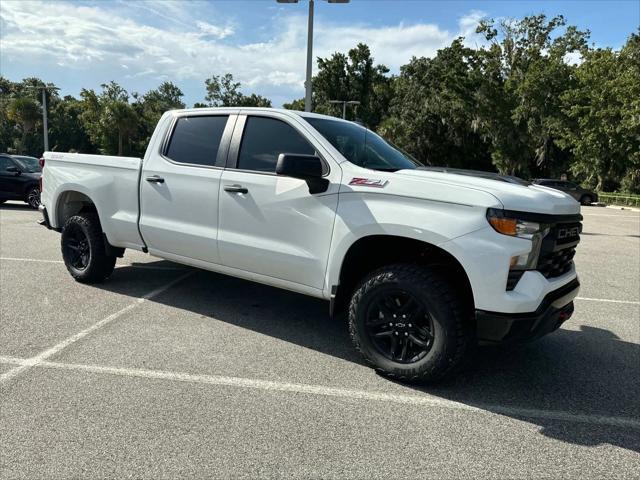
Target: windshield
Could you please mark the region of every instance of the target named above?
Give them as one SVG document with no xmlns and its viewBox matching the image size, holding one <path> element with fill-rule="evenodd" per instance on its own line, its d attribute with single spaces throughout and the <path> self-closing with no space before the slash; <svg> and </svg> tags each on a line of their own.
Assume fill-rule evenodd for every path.
<svg viewBox="0 0 640 480">
<path fill-rule="evenodd" d="M 320 118 L 305 117 L 305 120 L 309 123 L 341 153 L 347 160 L 356 165 L 375 170 L 394 171 L 404 169 L 414 169 L 421 165 L 416 159 L 405 153 L 370 130 L 351 122 L 337 121 Z"/>
<path fill-rule="evenodd" d="M 13 159 L 19 164 L 23 171 L 31 173 L 39 172 L 41 170 L 39 165 L 39 161 L 37 158 L 25 156 L 13 156 Z"/>
</svg>

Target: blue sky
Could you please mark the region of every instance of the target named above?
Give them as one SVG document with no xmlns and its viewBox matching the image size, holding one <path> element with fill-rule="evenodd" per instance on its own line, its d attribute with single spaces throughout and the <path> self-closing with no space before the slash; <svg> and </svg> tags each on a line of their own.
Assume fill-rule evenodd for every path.
<svg viewBox="0 0 640 480">
<path fill-rule="evenodd" d="M 185 101 L 189 106 L 204 98 L 204 79 L 213 74 L 232 73 L 243 85 L 244 93 L 259 93 L 272 99 L 275 106 L 303 95 L 306 42 L 306 0 L 296 4 L 278 4 L 273 0 L 236 1 L 140 0 L 102 0 L 93 2 L 2 0 L 0 4 L 0 74 L 13 80 L 36 76 L 60 86 L 62 94 L 77 95 L 82 87 L 99 89 L 101 83 L 114 79 L 130 92 L 145 92 L 167 79 L 174 81 L 185 93 Z M 640 23 L 640 1 L 510 1 L 352 0 L 350 4 L 331 4 L 316 0 L 315 56 L 326 56 L 335 51 L 346 51 L 361 40 L 370 45 L 376 61 L 386 64 L 394 73 L 413 56 L 430 56 L 462 34 L 471 45 L 481 40 L 472 33 L 481 18 L 520 17 L 541 12 L 551 16 L 562 13 L 570 23 L 591 31 L 591 40 L 596 46 L 619 48 Z"/>
</svg>

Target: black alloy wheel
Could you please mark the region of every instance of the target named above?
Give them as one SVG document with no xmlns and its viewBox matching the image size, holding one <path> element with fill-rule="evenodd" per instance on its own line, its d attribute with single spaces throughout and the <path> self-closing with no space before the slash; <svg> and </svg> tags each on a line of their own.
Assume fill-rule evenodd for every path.
<svg viewBox="0 0 640 480">
<path fill-rule="evenodd" d="M 392 361 L 407 364 L 414 363 L 424 358 L 433 346 L 434 334 L 433 322 L 424 303 L 409 292 L 393 288 L 379 293 L 377 300 L 369 305 L 367 314 L 366 331 L 376 349 L 386 358 Z"/>
<path fill-rule="evenodd" d="M 399 263 L 383 266 L 364 277 L 354 291 L 350 301 L 348 318 L 350 334 L 355 347 L 363 356 L 365 361 L 380 373 L 402 381 L 413 382 L 433 382 L 455 373 L 463 365 L 474 345 L 474 324 L 471 316 L 469 303 L 464 301 L 460 289 L 446 279 L 436 268 L 426 265 Z"/>
<path fill-rule="evenodd" d="M 67 269 L 74 279 L 83 283 L 100 283 L 110 276 L 114 269 L 116 261 L 116 256 L 107 254 L 105 246 L 105 239 L 98 216 L 95 212 L 83 212 L 73 216 L 66 221 L 62 231 L 61 240 L 61 248 L 64 261 Z"/>
<path fill-rule="evenodd" d="M 86 270 L 89 265 L 91 258 L 91 249 L 89 241 L 84 231 L 77 225 L 71 225 L 66 233 L 63 243 L 63 254 L 69 265 L 80 271 Z"/>
</svg>

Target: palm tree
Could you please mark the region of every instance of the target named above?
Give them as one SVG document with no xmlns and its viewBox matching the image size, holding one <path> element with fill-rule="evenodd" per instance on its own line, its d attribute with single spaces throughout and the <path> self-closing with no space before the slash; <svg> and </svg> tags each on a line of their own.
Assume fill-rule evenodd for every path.
<svg viewBox="0 0 640 480">
<path fill-rule="evenodd" d="M 126 102 L 118 100 L 107 103 L 104 113 L 104 121 L 105 125 L 118 131 L 118 155 L 123 155 L 123 142 L 125 138 L 136 131 L 138 124 L 138 119 L 137 114 L 133 107 Z"/>
<path fill-rule="evenodd" d="M 33 130 L 37 122 L 40 118 L 41 113 L 39 104 L 31 98 L 27 97 L 18 97 L 11 100 L 7 108 L 7 117 L 11 120 L 21 126 L 22 134 L 18 148 L 18 153 L 23 153 L 27 135 Z"/>
</svg>

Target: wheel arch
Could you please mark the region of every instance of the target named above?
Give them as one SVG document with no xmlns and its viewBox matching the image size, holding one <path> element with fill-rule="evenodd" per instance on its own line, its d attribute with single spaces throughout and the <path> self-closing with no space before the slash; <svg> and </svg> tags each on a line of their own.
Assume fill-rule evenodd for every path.
<svg viewBox="0 0 640 480">
<path fill-rule="evenodd" d="M 70 217 L 82 211 L 93 211 L 100 217 L 96 204 L 93 201 L 87 194 L 76 190 L 66 190 L 58 195 L 55 210 L 55 219 L 57 227 L 61 229 Z"/>
<path fill-rule="evenodd" d="M 122 257 L 124 253 L 125 249 L 121 247 L 115 247 L 109 241 L 107 233 L 104 230 L 99 211 L 96 205 L 88 195 L 82 192 L 75 190 L 67 190 L 58 195 L 58 200 L 56 204 L 55 213 L 58 230 L 61 230 L 64 225 L 69 218 L 80 213 L 87 212 L 94 212 L 98 217 L 103 234 L 105 249 L 106 254 L 117 257 Z"/>
<path fill-rule="evenodd" d="M 362 278 L 372 271 L 385 265 L 404 262 L 411 263 L 417 263 L 437 269 L 460 294 L 463 299 L 465 308 L 471 313 L 474 308 L 473 292 L 469 278 L 464 268 L 454 255 L 440 247 L 424 241 L 402 236 L 381 234 L 375 234 L 362 237 L 353 242 L 346 251 L 341 263 L 337 284 L 331 287 L 331 313 L 335 314 L 345 310 L 352 292 Z"/>
</svg>

